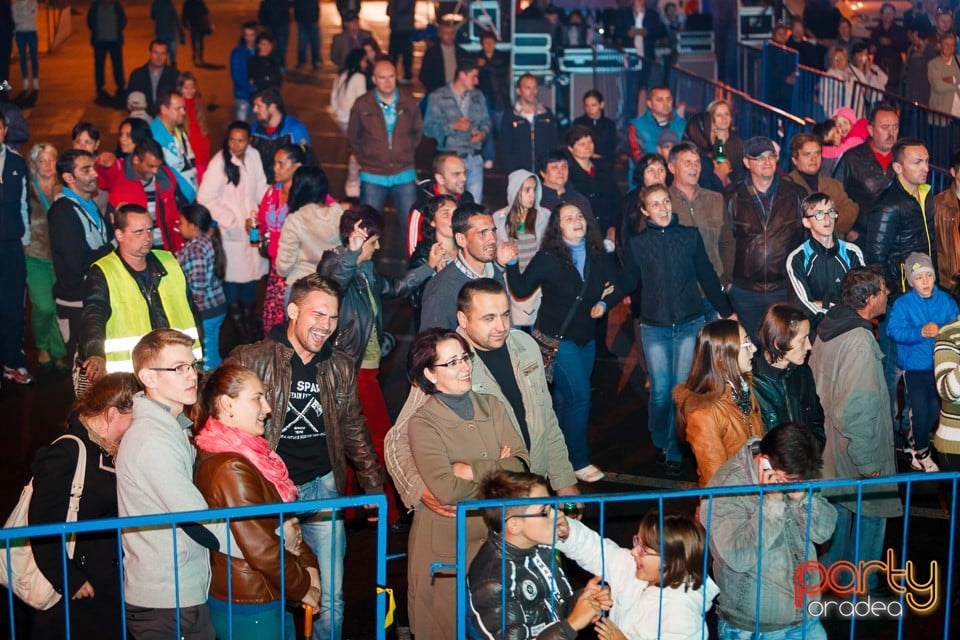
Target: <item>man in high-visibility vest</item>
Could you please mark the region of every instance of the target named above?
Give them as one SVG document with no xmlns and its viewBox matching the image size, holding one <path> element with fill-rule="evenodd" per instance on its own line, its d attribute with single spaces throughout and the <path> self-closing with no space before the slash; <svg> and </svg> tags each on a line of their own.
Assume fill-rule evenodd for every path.
<svg viewBox="0 0 960 640">
<path fill-rule="evenodd" d="M 193 351 L 197 360 L 202 358 L 198 328 L 200 324 L 193 306 L 185 275 L 172 254 L 162 250 L 151 250 L 153 222 L 147 210 L 140 205 L 124 204 L 115 211 L 114 216 L 117 250 L 94 262 L 84 282 L 84 305 L 81 319 L 79 352 L 87 378 L 92 381 L 106 372 L 132 371 L 132 350 L 143 336 L 156 328 L 173 328 L 195 339 Z"/>
</svg>

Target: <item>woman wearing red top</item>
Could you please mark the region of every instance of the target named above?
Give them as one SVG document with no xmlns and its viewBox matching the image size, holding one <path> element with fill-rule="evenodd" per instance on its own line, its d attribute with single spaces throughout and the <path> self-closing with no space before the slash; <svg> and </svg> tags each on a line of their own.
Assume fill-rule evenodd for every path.
<svg viewBox="0 0 960 640">
<path fill-rule="evenodd" d="M 211 140 L 195 76 L 189 72 L 181 72 L 178 77 L 178 89 L 182 94 L 185 101 L 187 116 L 187 135 L 195 156 L 198 182 L 202 179 L 211 156 Z"/>
</svg>

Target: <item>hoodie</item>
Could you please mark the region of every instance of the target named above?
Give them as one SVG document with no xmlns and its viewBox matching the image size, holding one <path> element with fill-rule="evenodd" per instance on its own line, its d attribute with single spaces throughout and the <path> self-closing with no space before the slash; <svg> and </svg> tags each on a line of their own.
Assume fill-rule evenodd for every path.
<svg viewBox="0 0 960 640">
<path fill-rule="evenodd" d="M 521 272 L 526 269 L 527 265 L 539 249 L 543 237 L 551 214 L 550 211 L 540 206 L 542 195 L 542 188 L 539 178 L 533 173 L 524 169 L 519 169 L 509 173 L 507 189 L 507 206 L 497 211 L 493 215 L 499 241 L 517 240 L 519 252 L 518 260 Z M 524 234 L 520 234 L 515 238 L 509 237 L 507 229 L 507 221 L 511 209 L 518 201 L 523 182 L 532 177 L 536 183 L 536 190 L 533 207 L 537 210 L 534 229 L 527 228 Z M 514 326 L 531 326 L 535 323 L 541 300 L 541 293 L 539 289 L 526 299 L 518 299 L 511 294 L 511 316 Z M 509 290 L 509 281 L 506 282 Z"/>
</svg>

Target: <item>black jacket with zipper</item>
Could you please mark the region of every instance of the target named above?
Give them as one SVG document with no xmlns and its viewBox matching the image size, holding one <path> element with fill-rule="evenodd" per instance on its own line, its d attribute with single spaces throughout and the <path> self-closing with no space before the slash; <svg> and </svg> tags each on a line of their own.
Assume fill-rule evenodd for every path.
<svg viewBox="0 0 960 640">
<path fill-rule="evenodd" d="M 761 411 L 764 433 L 785 422 L 799 422 L 809 427 L 822 449 L 825 443 L 824 420 L 824 412 L 817 393 L 812 371 L 806 363 L 800 366 L 789 364 L 786 369 L 777 369 L 767 362 L 761 351 L 757 351 L 753 358 L 753 391 Z"/>
</svg>

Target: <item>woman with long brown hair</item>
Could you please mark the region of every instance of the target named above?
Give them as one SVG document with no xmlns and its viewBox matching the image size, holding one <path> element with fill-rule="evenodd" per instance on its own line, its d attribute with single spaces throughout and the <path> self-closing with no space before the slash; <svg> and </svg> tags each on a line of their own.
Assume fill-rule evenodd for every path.
<svg viewBox="0 0 960 640">
<path fill-rule="evenodd" d="M 760 411 L 752 390 L 752 358 L 756 348 L 743 327 L 736 320 L 724 319 L 708 323 L 699 330 L 690 372 L 686 381 L 674 387 L 678 436 L 689 443 L 696 457 L 700 487 L 704 486 L 720 466 L 740 449 L 750 437 L 763 435 Z"/>
</svg>

